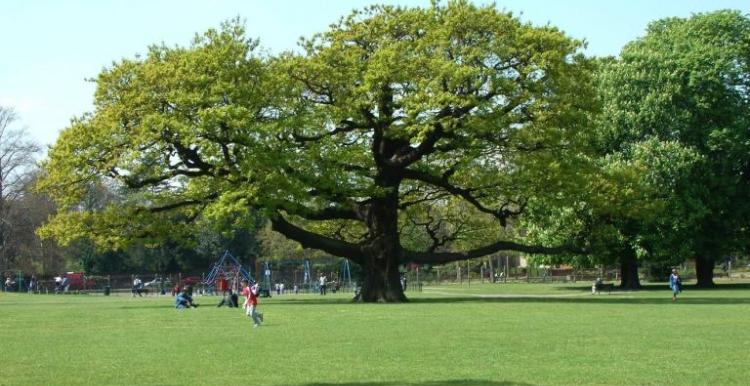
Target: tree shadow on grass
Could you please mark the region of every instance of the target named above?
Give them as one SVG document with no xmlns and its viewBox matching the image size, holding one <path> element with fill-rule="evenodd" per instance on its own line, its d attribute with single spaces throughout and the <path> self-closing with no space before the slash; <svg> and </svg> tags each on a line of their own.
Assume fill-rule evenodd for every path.
<svg viewBox="0 0 750 386">
<path fill-rule="evenodd" d="M 443 304 L 479 302 L 492 303 L 528 303 L 597 304 L 665 304 L 672 303 L 671 298 L 672 294 L 666 283 L 648 284 L 637 290 L 620 290 L 616 289 L 610 292 L 604 291 L 596 295 L 591 295 L 591 285 L 558 287 L 560 291 L 556 294 L 477 294 L 473 295 L 457 293 L 455 295 L 409 298 L 408 303 L 419 304 Z M 677 304 L 712 305 L 727 305 L 750 304 L 750 296 L 725 297 L 721 296 L 705 296 L 706 293 L 727 294 L 733 291 L 750 291 L 750 283 L 725 283 L 709 289 L 688 285 L 683 286 L 685 292 L 679 296 Z M 277 298 L 267 304 L 274 306 L 324 305 L 362 304 L 355 303 L 349 298 L 321 296 L 311 297 Z M 639 293 L 664 293 L 661 297 L 647 297 L 635 296 Z M 691 296 L 692 291 L 699 291 L 700 296 Z"/>
<path fill-rule="evenodd" d="M 176 309 L 174 304 L 133 304 L 129 305 L 119 305 L 112 308 L 123 309 Z M 205 307 L 200 305 L 199 305 L 199 307 Z M 209 306 L 204 306 L 207 307 Z"/>
<path fill-rule="evenodd" d="M 467 302 L 480 303 L 543 303 L 566 304 L 588 304 L 592 305 L 603 304 L 616 304 L 631 305 L 654 304 L 672 304 L 671 292 L 666 291 L 665 297 L 661 298 L 623 297 L 618 296 L 614 293 L 611 295 L 604 294 L 588 296 L 572 297 L 541 297 L 537 296 L 533 297 L 524 297 L 522 294 L 517 297 L 468 297 L 422 298 L 410 300 L 413 303 L 425 303 L 446 304 Z M 683 294 L 678 299 L 677 304 L 706 305 L 740 305 L 745 304 L 750 305 L 750 298 L 732 297 L 692 297 Z"/>
<path fill-rule="evenodd" d="M 743 290 L 750 290 L 750 283 L 723 283 L 711 288 L 699 288 L 693 284 L 686 284 L 682 286 L 684 290 L 722 291 Z M 662 283 L 652 283 L 644 284 L 639 290 L 621 290 L 616 287 L 612 292 L 614 294 L 624 294 L 642 291 L 648 292 L 653 291 L 657 292 L 662 291 L 669 291 L 668 282 L 664 282 Z M 581 286 L 573 286 L 557 287 L 557 289 L 561 291 L 580 292 L 591 292 L 591 283 Z M 605 294 L 608 291 L 604 291 Z"/>
<path fill-rule="evenodd" d="M 275 306 L 280 305 L 330 305 L 355 304 L 351 298 L 333 298 L 322 296 L 318 297 L 310 298 L 296 298 L 292 299 L 288 298 L 282 299 L 275 301 L 270 302 L 261 300 L 262 305 L 271 305 Z"/>
<path fill-rule="evenodd" d="M 409 383 L 392 381 L 376 382 L 360 382 L 338 383 L 309 383 L 298 385 L 301 386 L 533 386 L 532 384 L 506 381 L 501 381 L 475 380 L 468 379 L 466 380 L 454 380 L 436 381 L 414 382 L 407 382 Z"/>
<path fill-rule="evenodd" d="M 446 304 L 469 303 L 542 303 L 565 304 L 588 304 L 592 305 L 607 304 L 637 305 L 642 304 L 672 304 L 671 291 L 662 289 L 664 297 L 644 297 L 628 296 L 629 292 L 612 292 L 612 294 L 603 293 L 598 295 L 583 294 L 579 296 L 542 295 L 517 295 L 507 294 L 495 296 L 491 295 L 479 295 L 475 296 L 467 295 L 411 298 L 404 304 Z M 750 305 L 750 297 L 692 297 L 689 290 L 679 296 L 677 304 L 708 305 Z M 331 305 L 344 305 L 348 304 L 354 306 L 366 303 L 355 303 L 347 299 L 315 298 L 317 299 L 287 299 L 269 304 L 273 307 L 282 306 Z M 384 306 L 394 305 L 405 303 L 380 303 Z"/>
</svg>

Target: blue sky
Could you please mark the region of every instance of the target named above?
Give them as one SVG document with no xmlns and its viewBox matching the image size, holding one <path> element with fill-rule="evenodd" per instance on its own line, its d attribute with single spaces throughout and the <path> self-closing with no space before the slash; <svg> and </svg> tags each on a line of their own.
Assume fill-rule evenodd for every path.
<svg viewBox="0 0 750 386">
<path fill-rule="evenodd" d="M 19 115 L 18 125 L 26 126 L 33 137 L 46 146 L 52 143 L 71 118 L 91 110 L 94 85 L 84 80 L 94 77 L 113 61 L 143 53 L 148 45 L 163 42 L 169 45 L 186 45 L 195 34 L 217 26 L 223 21 L 238 15 L 246 20 L 250 36 L 259 38 L 262 46 L 273 52 L 296 48 L 297 38 L 325 30 L 327 26 L 352 10 L 374 3 L 429 6 L 430 0 L 379 1 L 375 0 L 198 0 L 0 0 L 0 34 L 3 38 L 0 53 L 0 105 L 14 107 Z M 649 21 L 670 16 L 686 17 L 694 13 L 723 9 L 737 9 L 750 14 L 750 1 L 740 0 L 497 0 L 497 7 L 520 15 L 521 19 L 538 25 L 550 23 L 564 30 L 569 36 L 588 41 L 587 53 L 594 55 L 617 55 L 624 44 L 642 35 Z"/>
</svg>

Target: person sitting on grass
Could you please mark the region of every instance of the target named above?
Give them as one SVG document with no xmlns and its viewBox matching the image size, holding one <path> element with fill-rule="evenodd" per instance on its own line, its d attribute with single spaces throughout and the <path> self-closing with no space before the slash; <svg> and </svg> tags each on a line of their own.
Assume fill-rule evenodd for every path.
<svg viewBox="0 0 750 386">
<path fill-rule="evenodd" d="M 217 306 L 218 307 L 225 305 L 231 308 L 237 308 L 238 306 L 238 294 L 234 293 L 232 289 L 229 289 L 225 294 L 222 300 L 221 301 Z"/>
<path fill-rule="evenodd" d="M 192 298 L 183 288 L 177 295 L 175 301 L 175 307 L 178 309 L 183 309 L 193 307 L 197 307 L 198 305 L 194 303 Z"/>
</svg>

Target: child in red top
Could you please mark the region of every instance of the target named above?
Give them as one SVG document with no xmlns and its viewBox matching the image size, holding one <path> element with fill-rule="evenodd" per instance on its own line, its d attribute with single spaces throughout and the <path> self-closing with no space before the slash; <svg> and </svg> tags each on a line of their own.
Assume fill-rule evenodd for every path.
<svg viewBox="0 0 750 386">
<path fill-rule="evenodd" d="M 243 288 L 242 295 L 246 297 L 243 307 L 245 308 L 247 316 L 251 317 L 254 323 L 254 327 L 258 327 L 263 321 L 263 314 L 258 312 L 257 311 L 258 297 L 259 289 L 257 283 L 250 287 L 247 280 L 242 280 L 242 284 Z"/>
</svg>

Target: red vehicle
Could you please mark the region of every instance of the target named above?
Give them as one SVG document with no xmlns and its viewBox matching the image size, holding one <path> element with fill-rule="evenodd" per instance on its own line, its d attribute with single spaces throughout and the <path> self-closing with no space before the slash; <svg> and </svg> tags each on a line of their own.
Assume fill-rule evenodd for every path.
<svg viewBox="0 0 750 386">
<path fill-rule="evenodd" d="M 95 280 L 86 278 L 85 274 L 81 272 L 68 272 L 62 277 L 67 278 L 68 290 L 81 290 L 90 289 L 96 285 Z"/>
<path fill-rule="evenodd" d="M 187 286 L 194 287 L 197 285 L 202 283 L 202 278 L 199 276 L 187 276 L 181 278 L 181 281 L 177 282 L 172 288 L 171 294 L 174 296 L 182 289 Z"/>
<path fill-rule="evenodd" d="M 186 286 L 189 285 L 194 286 L 198 284 L 202 283 L 202 278 L 198 276 L 188 276 L 182 278 L 182 284 Z"/>
</svg>

